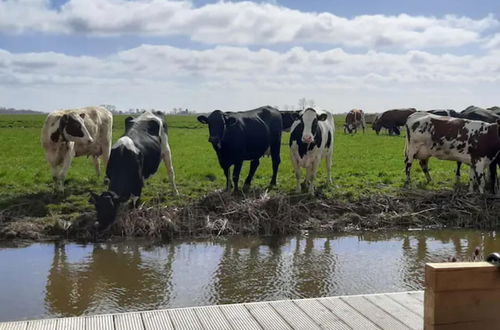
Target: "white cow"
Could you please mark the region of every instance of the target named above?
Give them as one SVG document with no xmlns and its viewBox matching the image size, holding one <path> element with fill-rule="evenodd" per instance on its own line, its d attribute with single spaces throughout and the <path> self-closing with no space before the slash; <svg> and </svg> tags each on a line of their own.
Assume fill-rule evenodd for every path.
<svg viewBox="0 0 500 330">
<path fill-rule="evenodd" d="M 42 145 L 45 151 L 47 160 L 51 168 L 52 175 L 56 189 L 62 190 L 65 177 L 74 157 L 83 156 L 92 156 L 98 177 L 100 174 L 100 168 L 99 157 L 101 157 L 104 164 L 107 164 L 111 148 L 113 118 L 111 112 L 102 107 L 87 107 L 82 109 L 63 110 L 50 113 L 47 118 L 42 129 Z"/>
<path fill-rule="evenodd" d="M 289 142 L 292 162 L 295 172 L 297 183 L 296 192 L 301 192 L 301 168 L 306 168 L 306 176 L 304 184 L 308 187 L 308 192 L 314 195 L 314 182 L 322 158 L 326 159 L 327 176 L 327 180 L 330 185 L 331 181 L 331 166 L 333 151 L 335 127 L 332 114 L 328 112 L 318 114 L 313 108 L 309 108 L 297 114 L 296 119 L 292 125 L 290 138 Z"/>
</svg>

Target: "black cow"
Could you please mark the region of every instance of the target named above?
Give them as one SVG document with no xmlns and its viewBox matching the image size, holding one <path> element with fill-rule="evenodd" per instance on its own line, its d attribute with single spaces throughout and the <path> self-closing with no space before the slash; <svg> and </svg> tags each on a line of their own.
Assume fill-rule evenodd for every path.
<svg viewBox="0 0 500 330">
<path fill-rule="evenodd" d="M 400 135 L 400 131 L 399 127 L 405 125 L 407 118 L 417 110 L 414 108 L 409 108 L 405 109 L 396 109 L 388 110 L 384 112 L 373 122 L 372 127 L 378 135 L 382 128 L 388 129 L 389 135 Z"/>
<path fill-rule="evenodd" d="M 425 112 L 427 112 L 435 115 L 452 117 L 455 118 L 459 118 L 460 116 L 460 114 L 454 110 L 450 109 L 437 109 L 433 110 L 429 110 Z"/>
<path fill-rule="evenodd" d="M 279 110 L 269 106 L 265 106 L 253 110 L 229 113 L 218 110 L 213 111 L 208 117 L 202 115 L 197 118 L 201 123 L 208 124 L 209 130 L 209 141 L 212 145 L 217 155 L 220 165 L 223 170 L 226 177 L 226 190 L 231 191 L 230 168 L 234 164 L 233 180 L 234 186 L 234 190 L 238 192 L 238 183 L 243 161 L 247 160 L 251 160 L 249 173 L 244 184 L 244 190 L 248 190 L 250 184 L 259 164 L 259 159 L 269 150 L 272 160 L 273 173 L 270 185 L 275 186 L 278 169 L 280 162 L 280 152 L 282 128 L 282 118 Z"/>
<path fill-rule="evenodd" d="M 168 143 L 167 128 L 164 122 L 164 115 L 160 112 L 153 112 L 146 111 L 136 118 L 130 117 L 125 119 L 125 134 L 113 145 L 107 167 L 106 174 L 108 182 L 108 191 L 103 192 L 100 196 L 92 192 L 90 202 L 95 205 L 97 212 L 98 229 L 102 230 L 110 226 L 115 220 L 119 206 L 131 198 L 135 204 L 141 194 L 144 184 L 144 180 L 155 174 L 162 159 L 166 166 L 169 175 L 173 190 L 178 194 L 175 182 L 175 176 L 172 164 L 170 147 Z"/>
<path fill-rule="evenodd" d="M 293 123 L 300 114 L 300 110 L 295 111 L 291 110 L 293 111 L 280 111 L 282 118 L 282 127 L 283 131 L 285 131 L 289 132 Z"/>
<path fill-rule="evenodd" d="M 460 114 L 460 118 L 472 120 L 484 121 L 485 122 L 492 123 L 496 123 L 499 119 L 500 121 L 500 116 L 496 114 L 492 111 L 486 110 L 482 108 L 474 106 L 470 106 L 463 110 Z"/>
</svg>

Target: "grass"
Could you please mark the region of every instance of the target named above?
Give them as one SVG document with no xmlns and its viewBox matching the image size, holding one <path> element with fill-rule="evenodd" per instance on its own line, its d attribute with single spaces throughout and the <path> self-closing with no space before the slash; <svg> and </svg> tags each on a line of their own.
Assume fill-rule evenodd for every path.
<svg viewBox="0 0 500 330">
<path fill-rule="evenodd" d="M 45 117 L 40 115 L 0 115 L 0 188 L 0 214 L 7 218 L 20 217 L 70 217 L 81 212 L 92 211 L 93 207 L 88 202 L 89 191 L 102 192 L 105 188 L 101 178 L 97 179 L 91 160 L 83 157 L 75 158 L 67 176 L 64 195 L 53 194 L 50 172 L 40 142 L 40 133 Z M 402 187 L 404 179 L 403 161 L 404 137 L 392 137 L 382 134 L 378 136 L 369 128 L 365 134 L 345 135 L 342 130 L 343 116 L 335 116 L 336 128 L 332 174 L 334 183 L 330 186 L 325 185 L 326 173 L 323 163 L 317 177 L 318 193 L 321 197 L 354 199 L 376 193 L 396 194 Z M 146 205 L 159 202 L 167 206 L 181 206 L 200 198 L 208 193 L 224 187 L 225 179 L 211 145 L 207 142 L 208 130 L 206 126 L 198 123 L 195 117 L 168 116 L 169 138 L 180 197 L 172 196 L 165 168 L 161 165 L 159 172 L 147 181 L 142 198 Z M 417 162 L 413 170 L 413 186 L 432 190 L 452 187 L 454 178 L 454 163 L 431 159 L 430 166 L 434 181 L 427 186 Z M 277 191 L 287 194 L 294 194 L 295 180 L 289 156 L 288 140 L 289 134 L 284 133 L 281 152 L 282 162 L 279 170 Z M 271 172 L 271 161 L 269 157 L 264 157 L 253 181 L 253 187 L 264 188 L 269 183 Z M 125 116 L 116 116 L 112 140 L 118 139 L 123 132 Z M 241 180 L 243 181 L 248 171 L 248 163 L 244 164 Z"/>
</svg>

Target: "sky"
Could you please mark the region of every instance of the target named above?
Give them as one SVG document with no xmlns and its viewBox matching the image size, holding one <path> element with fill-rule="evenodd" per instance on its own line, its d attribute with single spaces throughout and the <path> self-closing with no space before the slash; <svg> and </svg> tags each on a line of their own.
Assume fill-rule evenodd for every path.
<svg viewBox="0 0 500 330">
<path fill-rule="evenodd" d="M 174 0 L 0 0 L 0 106 L 48 111 L 102 104 L 114 104 L 118 109 L 147 108 L 167 110 L 180 107 L 199 112 L 216 110 L 239 111 L 270 104 L 281 109 L 297 107 L 299 98 L 313 99 L 315 107 L 338 113 L 357 107 L 371 113 L 404 106 L 422 109 L 463 109 L 472 104 L 483 107 L 500 105 L 500 0 L 437 0 L 431 1 L 397 0 L 308 0 L 240 1 Z"/>
</svg>

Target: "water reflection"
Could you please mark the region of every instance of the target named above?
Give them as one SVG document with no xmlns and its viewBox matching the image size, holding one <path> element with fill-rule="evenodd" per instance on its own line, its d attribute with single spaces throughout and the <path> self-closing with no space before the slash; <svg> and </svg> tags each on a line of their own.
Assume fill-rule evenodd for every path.
<svg viewBox="0 0 500 330">
<path fill-rule="evenodd" d="M 443 261 L 454 254 L 463 259 L 470 258 L 478 245 L 487 253 L 500 250 L 500 242 L 494 232 L 443 230 L 441 231 L 370 233 L 355 235 L 301 235 L 276 238 L 236 237 L 214 240 L 179 241 L 164 245 L 153 245 L 139 241 L 87 245 L 69 244 L 35 244 L 22 248 L 0 248 L 0 265 L 9 265 L 0 272 L 0 311 L 0 320 L 77 315 L 174 307 L 266 300 L 422 289 L 423 283 L 423 267 L 425 263 Z M 37 263 L 29 262 L 36 259 Z"/>
</svg>

